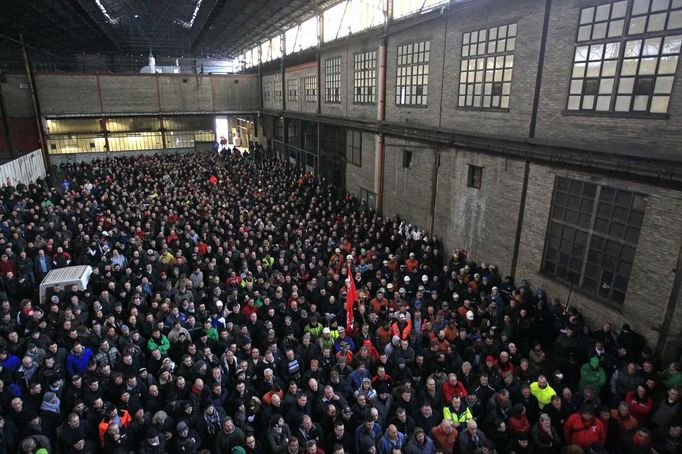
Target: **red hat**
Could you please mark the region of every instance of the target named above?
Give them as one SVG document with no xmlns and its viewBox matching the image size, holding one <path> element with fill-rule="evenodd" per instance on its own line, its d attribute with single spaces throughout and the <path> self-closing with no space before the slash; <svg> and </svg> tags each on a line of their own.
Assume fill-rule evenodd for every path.
<svg viewBox="0 0 682 454">
<path fill-rule="evenodd" d="M 485 360 L 487 362 L 495 362 L 495 360 L 493 356 L 492 355 L 488 355 Z"/>
</svg>

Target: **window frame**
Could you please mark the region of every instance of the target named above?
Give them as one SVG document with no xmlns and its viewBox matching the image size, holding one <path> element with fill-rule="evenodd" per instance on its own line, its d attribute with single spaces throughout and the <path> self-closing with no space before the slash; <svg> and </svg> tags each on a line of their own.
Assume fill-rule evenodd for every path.
<svg viewBox="0 0 682 454">
<path fill-rule="evenodd" d="M 282 81 L 281 76 L 274 78 L 273 85 L 273 89 L 274 101 L 277 102 L 281 102 L 283 99 L 283 85 Z"/>
<path fill-rule="evenodd" d="M 312 103 L 317 102 L 317 76 L 308 76 L 303 78 L 304 90 L 304 101 L 307 103 Z"/>
<path fill-rule="evenodd" d="M 360 104 L 371 105 L 376 103 L 376 95 L 377 75 L 376 71 L 377 65 L 377 50 L 367 50 L 359 52 L 353 54 L 353 104 Z"/>
<path fill-rule="evenodd" d="M 324 60 L 325 92 L 325 103 L 330 104 L 341 104 L 341 56 L 334 57 L 331 57 Z"/>
<path fill-rule="evenodd" d="M 287 82 L 287 102 L 298 102 L 298 88 L 299 82 L 298 78 L 290 78 L 286 80 Z"/>
<path fill-rule="evenodd" d="M 480 190 L 482 186 L 482 177 L 483 167 L 472 164 L 468 164 L 467 187 L 476 189 Z"/>
<path fill-rule="evenodd" d="M 456 108 L 463 110 L 478 110 L 508 112 L 511 107 L 512 86 L 514 69 L 515 52 L 517 48 L 519 30 L 517 22 L 511 22 L 462 33 L 461 56 L 458 74 Z M 504 37 L 500 37 L 502 27 L 504 30 Z M 498 47 L 504 43 L 503 51 Z M 498 89 L 502 91 L 498 94 L 494 94 Z M 477 93 L 478 86 L 480 86 L 480 93 Z M 481 39 L 483 31 L 485 37 Z M 471 52 L 474 47 L 476 52 Z M 498 72 L 500 76 L 498 81 Z M 475 102 L 478 97 L 478 103 Z"/>
<path fill-rule="evenodd" d="M 396 64 L 395 105 L 398 107 L 409 107 L 428 108 L 428 103 L 430 76 L 430 65 L 431 39 L 425 39 L 401 44 L 396 47 Z M 416 79 L 417 82 L 422 81 L 419 83 L 411 83 Z M 420 46 L 424 46 L 422 50 Z"/>
<path fill-rule="evenodd" d="M 568 90 L 564 113 L 570 115 L 646 118 L 669 118 L 670 102 L 675 89 L 676 75 L 682 55 L 679 43 L 676 47 L 674 43 L 682 39 L 682 0 L 666 0 L 668 7 L 661 10 L 652 11 L 655 0 L 613 0 L 608 3 L 580 8 L 576 38 L 568 82 Z M 590 65 L 589 57 L 593 46 L 605 46 L 618 44 L 618 56 L 607 60 L 615 63 L 615 71 L 612 76 L 602 76 L 604 58 L 593 60 L 601 63 L 598 76 L 588 76 Z M 611 92 L 592 95 L 577 92 L 577 83 L 597 78 L 600 87 L 603 80 L 611 79 Z M 612 16 L 614 5 L 625 3 L 625 15 L 614 20 L 624 21 L 620 34 L 609 36 L 609 24 L 613 21 Z M 633 91 L 627 92 L 629 84 L 636 85 L 638 80 L 652 78 L 652 89 L 649 94 L 636 96 Z M 590 39 L 581 38 L 581 27 L 595 27 L 595 24 L 607 24 L 604 37 L 594 38 L 594 30 L 590 28 Z M 646 31 L 651 14 L 666 14 L 663 30 Z M 656 54 L 641 55 L 647 43 L 653 40 L 659 40 L 658 50 Z M 638 17 L 644 17 L 644 30 L 631 33 L 631 21 Z M 642 60 L 655 60 L 653 72 L 639 74 Z M 634 56 L 628 55 L 629 43 L 638 43 L 640 55 Z M 646 12 L 641 14 L 634 11 L 635 5 L 641 2 L 648 2 Z M 608 18 L 597 19 L 598 9 L 608 7 Z M 668 29 L 668 25 L 674 13 L 680 25 L 675 28 Z M 588 48 L 586 60 L 578 60 L 579 48 Z M 599 97 L 608 98 L 608 107 L 603 103 L 599 109 Z M 583 16 L 591 9 L 591 19 L 583 23 Z M 581 64 L 585 66 L 582 76 L 575 76 Z M 631 67 L 628 62 L 634 61 L 634 73 L 630 75 Z M 585 96 L 596 96 L 592 101 L 586 103 Z M 666 44 L 670 44 L 672 51 L 666 52 Z M 622 81 L 626 81 L 625 88 L 621 88 Z M 643 102 L 646 108 L 641 108 Z"/>
<path fill-rule="evenodd" d="M 367 189 L 363 187 L 359 187 L 359 198 L 361 202 L 366 202 L 368 208 L 372 210 L 376 210 L 376 193 Z"/>
<path fill-rule="evenodd" d="M 412 161 L 413 153 L 411 150 L 403 149 L 402 152 L 403 152 L 402 159 L 402 167 L 407 169 L 412 167 Z"/>
<path fill-rule="evenodd" d="M 630 190 L 562 176 L 555 176 L 539 273 L 554 281 L 567 285 L 593 299 L 613 307 L 622 308 L 626 300 L 644 220 L 646 216 L 646 195 Z M 559 266 L 564 268 L 564 277 L 560 276 Z M 575 185 L 580 185 L 580 193 L 575 191 Z M 629 202 L 626 206 L 622 201 L 626 196 Z M 580 234 L 584 239 L 581 244 L 577 239 Z M 613 233 L 621 228 L 623 233 Z M 562 266 L 562 254 L 566 258 Z M 573 217 L 574 221 L 566 219 Z"/>
<path fill-rule="evenodd" d="M 362 147 L 363 133 L 361 130 L 349 129 L 350 135 L 350 140 L 347 141 L 346 148 L 346 162 L 362 168 Z"/>
</svg>

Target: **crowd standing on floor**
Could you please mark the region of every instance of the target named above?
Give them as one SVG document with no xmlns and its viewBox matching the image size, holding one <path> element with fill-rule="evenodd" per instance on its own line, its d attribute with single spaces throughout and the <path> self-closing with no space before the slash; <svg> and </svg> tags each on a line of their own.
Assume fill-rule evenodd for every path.
<svg viewBox="0 0 682 454">
<path fill-rule="evenodd" d="M 573 453 L 679 454 L 682 450 L 681 364 L 661 364 L 634 325 L 588 327 L 575 307 L 567 307 L 524 279 L 519 284 L 461 250 L 444 253 L 439 239 L 400 219 L 379 217 L 364 204 L 321 180 L 291 168 L 259 147 L 249 154 L 160 155 L 61 165 L 59 177 L 3 189 L 0 217 L 0 453 L 265 453 L 288 454 Z M 38 300 L 37 286 L 51 269 L 88 264 L 93 270 L 87 289 L 70 286 L 49 288 L 44 302 Z M 346 305 L 351 278 L 358 295 L 350 325 Z"/>
</svg>

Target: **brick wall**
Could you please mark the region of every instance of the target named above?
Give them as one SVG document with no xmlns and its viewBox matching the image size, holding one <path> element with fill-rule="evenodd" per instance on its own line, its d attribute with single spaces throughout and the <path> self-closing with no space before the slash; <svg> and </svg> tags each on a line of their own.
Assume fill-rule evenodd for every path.
<svg viewBox="0 0 682 454">
<path fill-rule="evenodd" d="M 646 210 L 628 286 L 626 298 L 622 307 L 614 307 L 597 301 L 580 293 L 574 289 L 570 298 L 570 304 L 576 306 L 594 323 L 609 320 L 615 324 L 630 323 L 652 343 L 658 338 L 657 330 L 663 320 L 664 310 L 670 294 L 682 238 L 682 225 L 679 221 L 682 211 L 682 194 L 678 191 L 672 191 L 640 184 L 628 183 L 615 179 L 598 177 L 590 174 L 558 170 L 546 166 L 532 165 L 530 171 L 525 213 L 519 252 L 518 278 L 529 278 L 533 286 L 546 288 L 549 295 L 567 301 L 570 288 L 540 274 L 541 264 L 555 175 L 588 181 L 597 184 L 646 194 Z M 681 329 L 678 322 L 676 328 Z"/>
<path fill-rule="evenodd" d="M 524 166 L 523 162 L 501 158 L 497 158 L 463 150 L 452 149 L 441 151 L 438 179 L 434 233 L 440 237 L 446 248 L 446 255 L 455 248 L 463 248 L 469 251 L 476 260 L 496 263 L 502 272 L 509 272 L 511 264 L 522 189 Z M 482 167 L 482 179 L 480 189 L 468 187 L 469 164 Z"/>
<path fill-rule="evenodd" d="M 553 2 L 550 22 L 539 109 L 537 135 L 538 139 L 544 142 L 563 145 L 569 144 L 576 147 L 613 153 L 636 155 L 648 157 L 657 156 L 680 160 L 679 150 L 682 143 L 682 136 L 679 129 L 679 119 L 682 114 L 682 89 L 679 81 L 682 76 L 682 65 L 678 64 L 675 84 L 670 102 L 668 119 L 655 119 L 621 118 L 590 115 L 566 115 L 567 101 L 577 34 L 577 27 L 581 8 L 609 2 L 589 0 L 562 0 Z"/>
<path fill-rule="evenodd" d="M 288 96 L 288 88 L 284 88 L 287 93 L 286 111 L 290 111 L 311 113 L 314 114 L 317 110 L 317 101 L 306 101 L 305 96 L 305 86 L 304 82 L 306 78 L 313 77 L 317 78 L 317 69 L 316 65 L 300 69 L 287 69 L 286 74 L 285 87 L 288 87 L 288 80 L 297 80 L 298 84 L 297 101 L 292 101 Z"/>
<path fill-rule="evenodd" d="M 377 193 L 379 189 L 375 187 L 376 155 L 376 135 L 370 133 L 364 132 L 362 136 L 362 152 L 361 167 L 349 162 L 346 163 L 346 190 L 359 196 L 361 187 L 369 191 Z M 350 143 L 350 137 L 347 136 L 347 144 Z M 350 135 L 350 130 L 346 135 Z"/>
<path fill-rule="evenodd" d="M 431 207 L 433 190 L 432 185 L 435 175 L 435 150 L 423 144 L 387 137 L 385 145 L 385 159 L 383 197 L 383 215 L 388 216 L 399 215 L 410 222 L 423 228 L 431 224 Z M 412 157 L 410 168 L 403 168 L 403 150 L 412 151 Z"/>
<path fill-rule="evenodd" d="M 37 92 L 43 115 L 68 114 L 183 112 L 252 111 L 258 108 L 258 79 L 251 75 L 110 75 L 78 74 L 37 74 L 36 79 Z"/>
</svg>

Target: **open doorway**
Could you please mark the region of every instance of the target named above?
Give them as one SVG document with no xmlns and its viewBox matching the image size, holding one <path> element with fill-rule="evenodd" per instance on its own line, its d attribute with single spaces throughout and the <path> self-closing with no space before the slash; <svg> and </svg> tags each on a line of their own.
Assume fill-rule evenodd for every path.
<svg viewBox="0 0 682 454">
<path fill-rule="evenodd" d="M 216 141 L 223 147 L 230 146 L 228 147 L 233 147 L 232 132 L 230 128 L 229 116 L 215 116 L 215 123 Z"/>
</svg>

